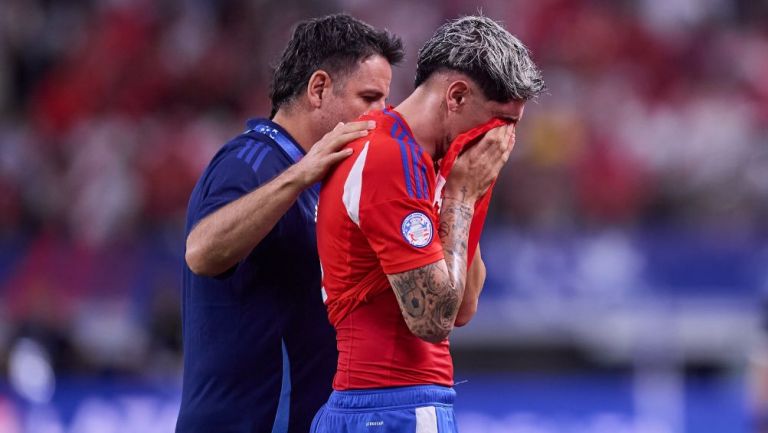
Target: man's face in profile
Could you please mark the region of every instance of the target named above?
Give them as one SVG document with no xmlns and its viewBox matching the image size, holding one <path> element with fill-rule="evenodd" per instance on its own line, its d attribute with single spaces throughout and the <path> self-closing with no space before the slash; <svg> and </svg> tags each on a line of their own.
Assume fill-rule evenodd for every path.
<svg viewBox="0 0 768 433">
<path fill-rule="evenodd" d="M 332 129 L 338 122 L 348 122 L 353 121 L 367 111 L 383 109 L 389 92 L 392 75 L 391 66 L 384 56 L 374 55 L 358 63 L 356 68 L 333 82 L 327 106 L 322 108 L 327 111 L 323 117 L 329 120 L 328 130 Z"/>
</svg>

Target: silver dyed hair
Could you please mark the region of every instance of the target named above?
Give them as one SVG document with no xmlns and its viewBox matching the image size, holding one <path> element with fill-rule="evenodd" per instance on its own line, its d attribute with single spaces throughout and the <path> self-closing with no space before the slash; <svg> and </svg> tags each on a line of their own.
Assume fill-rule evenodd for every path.
<svg viewBox="0 0 768 433">
<path fill-rule="evenodd" d="M 544 91 L 545 87 L 541 72 L 534 63 L 528 50 L 519 39 L 512 35 L 494 20 L 483 16 L 466 16 L 443 24 L 420 50 L 417 65 L 415 85 L 417 87 L 427 80 L 433 73 L 445 70 L 455 70 L 466 74 L 478 84 L 489 99 L 501 102 L 513 100 L 532 100 Z"/>
</svg>

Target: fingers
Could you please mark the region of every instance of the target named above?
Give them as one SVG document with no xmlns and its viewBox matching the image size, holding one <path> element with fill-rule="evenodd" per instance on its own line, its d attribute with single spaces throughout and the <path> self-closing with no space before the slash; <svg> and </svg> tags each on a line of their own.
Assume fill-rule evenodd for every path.
<svg viewBox="0 0 768 433">
<path fill-rule="evenodd" d="M 467 153 L 472 153 L 479 157 L 487 157 L 493 159 L 497 159 L 502 155 L 505 148 L 503 145 L 506 134 L 508 129 L 507 125 L 502 125 L 487 132 L 485 135 L 477 145 L 472 147 Z"/>
<path fill-rule="evenodd" d="M 505 135 L 504 144 L 505 148 L 502 155 L 502 162 L 506 163 L 514 147 L 515 143 L 515 125 L 509 125 L 508 129 Z"/>
<path fill-rule="evenodd" d="M 329 166 L 333 166 L 334 165 L 342 160 L 347 158 L 353 154 L 353 149 L 347 148 L 340 151 L 332 153 L 327 157 L 326 161 Z"/>
<path fill-rule="evenodd" d="M 325 153 L 326 152 L 318 152 L 310 156 L 310 154 L 298 163 L 307 165 L 312 168 L 309 171 L 309 184 L 322 180 L 326 175 L 329 169 L 341 161 L 347 158 L 353 154 L 353 150 L 349 148 L 346 148 L 338 151 Z"/>
<path fill-rule="evenodd" d="M 329 151 L 336 151 L 348 143 L 354 140 L 368 135 L 369 131 L 375 127 L 375 121 L 357 121 L 359 122 L 340 123 L 322 139 L 323 144 L 321 147 L 325 148 Z"/>
<path fill-rule="evenodd" d="M 506 162 L 515 144 L 515 124 L 508 124 L 499 127 L 489 132 L 491 135 L 487 144 L 488 150 L 494 159 L 500 160 L 502 162 Z"/>
<path fill-rule="evenodd" d="M 353 132 L 357 131 L 370 130 L 375 128 L 375 121 L 370 120 L 368 121 L 359 121 L 344 123 L 340 121 L 332 131 L 332 132 L 345 133 Z"/>
<path fill-rule="evenodd" d="M 476 159 L 475 164 L 479 167 L 485 167 L 480 171 L 487 171 L 493 177 L 497 176 L 501 168 L 507 161 L 514 146 L 514 125 L 509 124 L 495 128 L 487 133 L 476 147 L 472 156 Z"/>
<path fill-rule="evenodd" d="M 470 196 L 478 197 L 487 191 L 494 179 L 496 179 L 501 169 L 506 163 L 514 146 L 515 140 L 515 125 L 509 124 L 495 128 L 487 133 L 477 145 L 473 146 L 464 153 L 459 155 L 453 169 L 449 175 L 448 182 L 458 185 L 463 185 L 468 188 Z"/>
<path fill-rule="evenodd" d="M 358 131 L 341 134 L 334 137 L 325 145 L 327 151 L 333 152 L 338 150 L 350 142 L 359 138 L 364 137 L 368 135 L 367 129 L 362 131 Z"/>
<path fill-rule="evenodd" d="M 368 121 L 360 121 L 350 122 L 343 125 L 342 129 L 346 132 L 350 132 L 366 130 L 370 130 L 374 129 L 376 125 L 375 121 L 370 120 Z"/>
<path fill-rule="evenodd" d="M 341 161 L 347 158 L 353 154 L 353 149 L 347 148 L 339 151 L 331 153 L 320 158 L 319 158 L 317 167 L 318 169 L 318 175 L 317 180 L 324 178 L 330 169 Z"/>
</svg>

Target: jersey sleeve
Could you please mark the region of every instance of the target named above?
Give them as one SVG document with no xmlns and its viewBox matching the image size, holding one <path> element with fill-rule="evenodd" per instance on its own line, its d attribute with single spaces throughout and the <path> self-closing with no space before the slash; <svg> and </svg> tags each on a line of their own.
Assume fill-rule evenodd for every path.
<svg viewBox="0 0 768 433">
<path fill-rule="evenodd" d="M 204 180 L 202 196 L 194 215 L 194 224 L 224 206 L 240 198 L 268 182 L 280 173 L 284 167 L 280 162 L 275 150 L 268 144 L 250 139 L 248 140 L 239 140 L 237 144 L 223 150 L 213 160 Z"/>
<path fill-rule="evenodd" d="M 443 258 L 443 251 L 437 231 L 437 220 L 432 202 L 434 177 L 415 145 L 388 140 L 381 143 L 368 144 L 360 156 L 363 160 L 360 204 L 357 224 L 371 247 L 375 252 L 385 273 L 392 274 L 408 271 L 433 263 Z M 356 174 L 354 165 L 349 179 L 354 179 Z M 345 197 L 349 189 L 345 185 Z"/>
</svg>

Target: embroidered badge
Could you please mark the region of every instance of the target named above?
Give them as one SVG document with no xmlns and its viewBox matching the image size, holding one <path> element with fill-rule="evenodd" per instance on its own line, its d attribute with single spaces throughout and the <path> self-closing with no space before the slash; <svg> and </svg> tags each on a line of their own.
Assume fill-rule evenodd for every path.
<svg viewBox="0 0 768 433">
<path fill-rule="evenodd" d="M 401 232 L 406 241 L 411 245 L 418 248 L 424 247 L 430 244 L 433 236 L 433 227 L 432 222 L 428 216 L 420 212 L 413 212 L 405 217 L 401 226 Z"/>
</svg>

